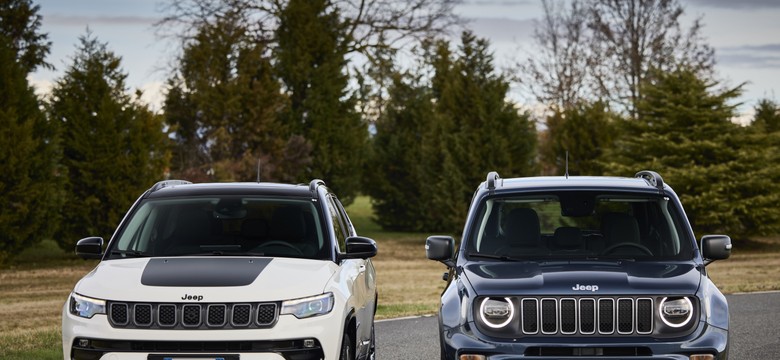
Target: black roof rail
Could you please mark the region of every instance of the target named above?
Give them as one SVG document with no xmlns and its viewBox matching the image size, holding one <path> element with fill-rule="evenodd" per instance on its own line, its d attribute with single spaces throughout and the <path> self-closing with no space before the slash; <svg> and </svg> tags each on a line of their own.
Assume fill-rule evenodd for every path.
<svg viewBox="0 0 780 360">
<path fill-rule="evenodd" d="M 314 179 L 309 183 L 309 188 L 313 198 L 316 199 L 317 197 L 317 188 L 322 185 L 322 187 L 326 185 L 324 181 L 320 179 Z"/>
<path fill-rule="evenodd" d="M 486 187 L 489 191 L 489 193 L 493 193 L 496 187 L 496 183 L 500 178 L 499 174 L 495 171 L 493 171 L 488 173 L 486 180 Z"/>
<path fill-rule="evenodd" d="M 177 185 L 181 185 L 192 184 L 192 182 L 184 180 L 163 180 L 165 181 L 160 181 L 156 183 L 150 188 L 149 193 L 154 192 L 163 188 Z"/>
<path fill-rule="evenodd" d="M 646 170 L 636 172 L 635 177 L 637 178 L 641 178 L 647 181 L 650 185 L 655 187 L 660 190 L 663 190 L 664 186 L 664 182 L 661 176 L 657 172 Z"/>
</svg>

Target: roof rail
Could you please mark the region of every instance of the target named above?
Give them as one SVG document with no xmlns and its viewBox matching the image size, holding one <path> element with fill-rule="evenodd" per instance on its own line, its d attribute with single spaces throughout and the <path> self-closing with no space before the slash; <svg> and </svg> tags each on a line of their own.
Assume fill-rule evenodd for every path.
<svg viewBox="0 0 780 360">
<path fill-rule="evenodd" d="M 636 172 L 635 177 L 637 178 L 641 178 L 647 181 L 650 185 L 655 187 L 660 190 L 663 190 L 664 186 L 664 182 L 661 176 L 657 172 L 646 170 Z"/>
<path fill-rule="evenodd" d="M 496 186 L 496 183 L 500 178 L 499 174 L 495 171 L 493 171 L 488 173 L 486 180 L 486 187 L 491 195 L 494 191 Z"/>
<path fill-rule="evenodd" d="M 315 200 L 317 197 L 317 189 L 320 185 L 324 186 L 326 185 L 324 181 L 320 179 L 314 179 L 310 182 L 309 187 L 311 194 L 312 192 L 312 196 Z"/>
<path fill-rule="evenodd" d="M 184 180 L 163 180 L 165 181 L 160 181 L 156 183 L 150 188 L 149 193 L 154 192 L 163 188 L 178 185 L 192 184 L 192 182 Z"/>
</svg>

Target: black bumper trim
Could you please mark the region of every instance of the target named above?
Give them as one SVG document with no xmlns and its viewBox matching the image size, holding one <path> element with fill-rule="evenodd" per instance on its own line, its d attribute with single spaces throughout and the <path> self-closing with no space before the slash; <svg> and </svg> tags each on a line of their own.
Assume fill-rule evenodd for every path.
<svg viewBox="0 0 780 360">
<path fill-rule="evenodd" d="M 231 355 L 237 353 L 275 353 L 288 360 L 312 360 L 324 358 L 324 354 L 320 343 L 315 338 L 313 347 L 304 347 L 304 339 L 260 341 L 152 341 L 130 340 L 116 340 L 81 338 L 76 338 L 72 344 L 71 359 L 76 360 L 99 360 L 105 353 L 118 352 L 140 352 L 164 354 L 217 354 Z M 79 346 L 84 341 L 88 341 L 87 346 Z"/>
</svg>

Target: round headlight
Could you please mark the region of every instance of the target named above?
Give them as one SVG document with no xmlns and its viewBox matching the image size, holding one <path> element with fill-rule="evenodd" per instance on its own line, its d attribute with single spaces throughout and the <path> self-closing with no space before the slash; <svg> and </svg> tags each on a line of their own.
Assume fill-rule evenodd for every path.
<svg viewBox="0 0 780 360">
<path fill-rule="evenodd" d="M 510 323 L 514 316 L 514 306 L 509 298 L 484 298 L 480 307 L 480 317 L 484 324 L 492 328 L 501 328 Z"/>
<path fill-rule="evenodd" d="M 680 298 L 663 298 L 659 307 L 659 312 L 661 320 L 668 326 L 674 328 L 679 328 L 688 324 L 692 318 L 693 314 L 693 305 L 689 298 L 685 297 Z"/>
</svg>

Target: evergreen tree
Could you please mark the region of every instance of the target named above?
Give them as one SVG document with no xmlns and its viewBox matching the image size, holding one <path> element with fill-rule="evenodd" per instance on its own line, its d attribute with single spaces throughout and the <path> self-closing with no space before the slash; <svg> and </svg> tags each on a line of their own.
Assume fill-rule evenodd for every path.
<svg viewBox="0 0 780 360">
<path fill-rule="evenodd" d="M 276 31 L 278 46 L 275 50 L 275 67 L 284 85 L 284 89 L 291 99 L 286 122 L 295 135 L 300 135 L 311 144 L 311 164 L 305 170 L 299 180 L 321 178 L 341 196 L 342 202 L 349 204 L 358 192 L 361 182 L 361 172 L 368 144 L 368 127 L 356 110 L 356 97 L 348 91 L 349 76 L 346 72 L 346 26 L 337 10 L 326 0 L 290 0 L 279 14 L 279 26 Z"/>
<path fill-rule="evenodd" d="M 175 145 L 174 158 L 175 172 L 180 176 L 194 181 L 221 180 L 243 181 L 256 180 L 258 164 L 261 169 L 261 178 L 265 180 L 295 180 L 301 166 L 308 162 L 307 153 L 299 154 L 301 148 L 307 149 L 305 141 L 288 135 L 289 131 L 280 123 L 279 116 L 285 105 L 285 98 L 282 94 L 263 45 L 255 43 L 236 18 L 228 16 L 213 25 L 205 25 L 193 40 L 185 47 L 177 76 L 170 80 L 166 106 L 166 119 L 173 128 Z"/>
<path fill-rule="evenodd" d="M 540 144 L 540 152 L 542 163 L 546 165 L 545 174 L 550 175 L 563 175 L 566 170 L 566 154 L 568 151 L 568 174 L 573 175 L 586 175 L 595 176 L 602 175 L 604 171 L 602 156 L 612 145 L 617 133 L 616 122 L 617 115 L 610 112 L 604 102 L 588 103 L 581 102 L 576 105 L 561 111 L 556 111 L 546 119 L 547 128 L 542 134 Z"/>
<path fill-rule="evenodd" d="M 509 85 L 505 76 L 497 73 L 493 64 L 493 57 L 486 40 L 477 38 L 471 32 L 464 32 L 457 52 L 453 54 L 448 51 L 449 43 L 438 42 L 437 58 L 431 63 L 436 73 L 431 83 L 436 98 L 437 126 L 431 127 L 428 139 L 432 139 L 430 149 L 425 152 L 423 159 L 432 181 L 425 185 L 433 187 L 429 193 L 436 198 L 430 203 L 439 205 L 431 216 L 447 216 L 434 223 L 441 230 L 459 230 L 464 218 L 476 184 L 483 182 L 488 171 L 496 171 L 503 176 L 529 176 L 537 173 L 535 162 L 536 140 L 536 131 L 527 114 L 520 114 L 515 104 L 507 100 Z M 456 184 L 447 184 L 455 180 Z"/>
<path fill-rule="evenodd" d="M 513 103 L 507 101 L 508 83 L 505 77 L 495 71 L 488 43 L 467 32 L 463 34 L 460 48 L 454 52 L 445 40 L 423 43 L 425 63 L 418 70 L 418 77 L 397 77 L 390 91 L 388 105 L 378 123 L 374 146 L 371 194 L 374 200 L 380 224 L 388 228 L 418 231 L 460 231 L 475 186 L 484 180 L 488 171 L 497 171 L 505 177 L 535 175 L 535 130 L 526 113 L 520 114 Z"/>
<path fill-rule="evenodd" d="M 105 45 L 89 34 L 82 37 L 72 63 L 53 88 L 49 112 L 50 118 L 61 122 L 63 143 L 63 164 L 68 176 L 67 189 L 67 200 L 61 210 L 63 225 L 57 240 L 62 249 L 70 249 L 80 237 L 92 235 L 108 238 L 137 196 L 155 182 L 161 179 L 168 162 L 167 138 L 162 129 L 162 119 L 128 94 L 125 85 L 126 74 L 121 69 L 121 59 L 108 50 Z"/>
<path fill-rule="evenodd" d="M 754 108 L 755 116 L 751 126 L 759 132 L 770 133 L 775 133 L 780 131 L 780 108 L 775 101 L 768 99 L 761 99 Z"/>
<path fill-rule="evenodd" d="M 747 130 L 731 121 L 734 115 L 734 105 L 729 104 L 740 94 L 741 87 L 716 91 L 718 83 L 700 77 L 696 71 L 682 67 L 670 72 L 654 71 L 654 82 L 645 82 L 642 89 L 645 96 L 638 106 L 640 121 L 624 121 L 625 135 L 617 141 L 609 159 L 614 161 L 609 167 L 609 172 L 629 176 L 639 170 L 650 169 L 657 171 L 674 187 L 686 208 L 687 214 L 695 230 L 703 233 L 726 232 L 737 238 L 776 231 L 780 218 L 780 212 L 775 210 L 778 199 L 778 172 L 767 162 L 769 154 L 766 150 L 752 144 Z"/>
<path fill-rule="evenodd" d="M 0 263 L 13 256 L 19 251 L 51 236 L 60 222 L 56 211 L 62 203 L 61 178 L 58 167 L 59 155 L 59 142 L 56 125 L 48 122 L 40 108 L 39 100 L 27 80 L 27 74 L 40 66 L 46 66 L 43 59 L 50 49 L 46 34 L 39 32 L 40 19 L 37 6 L 32 6 L 31 1 L 5 1 L 0 4 L 0 150 L 0 195 L 0 250 Z"/>
<path fill-rule="evenodd" d="M 396 73 L 388 92 L 389 99 L 383 112 L 376 125 L 376 134 L 373 138 L 373 156 L 367 167 L 365 185 L 366 193 L 371 196 L 377 221 L 385 229 L 420 231 L 425 227 L 424 217 L 419 215 L 428 211 L 421 187 L 427 180 L 423 177 L 424 173 L 420 160 L 428 126 L 433 120 L 434 112 L 430 88 L 422 83 L 419 75 L 415 76 L 410 73 Z"/>
</svg>

